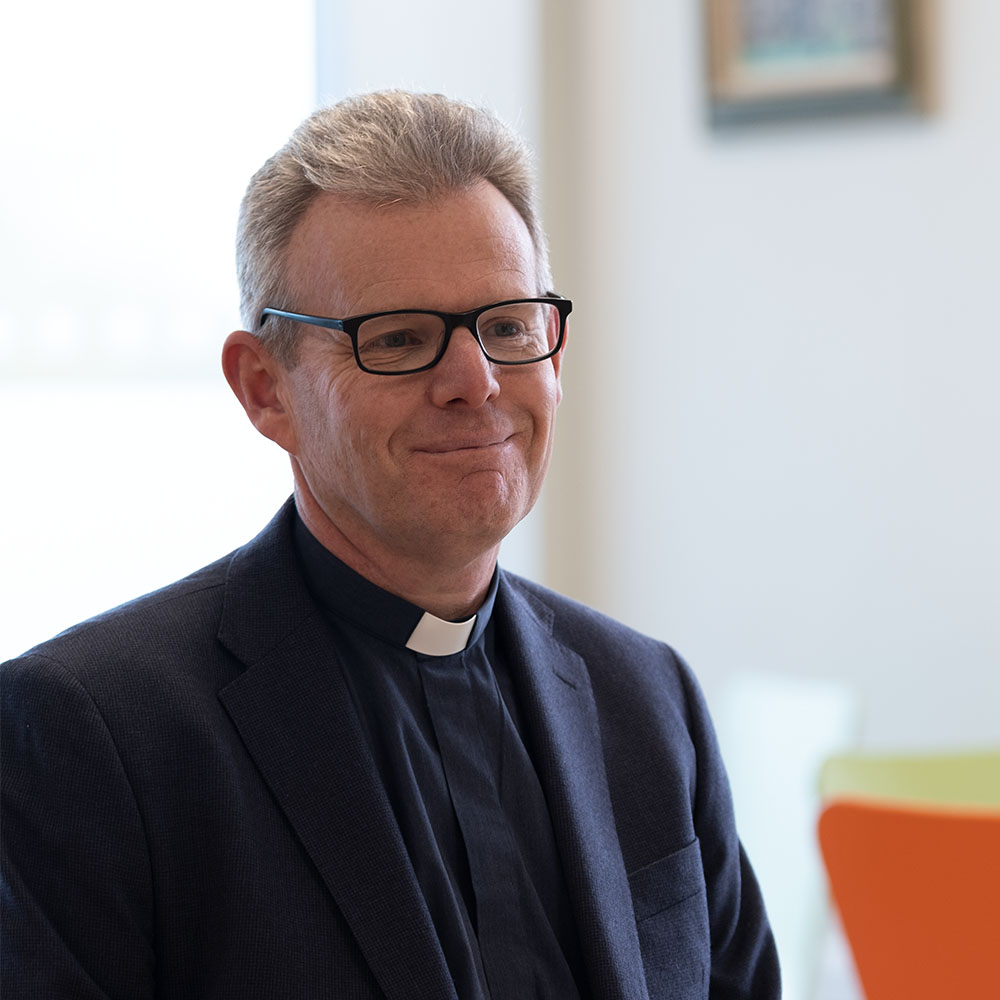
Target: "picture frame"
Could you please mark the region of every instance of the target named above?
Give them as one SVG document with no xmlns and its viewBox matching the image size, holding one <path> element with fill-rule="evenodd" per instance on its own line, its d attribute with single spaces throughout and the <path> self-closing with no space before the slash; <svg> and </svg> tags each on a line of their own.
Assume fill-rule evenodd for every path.
<svg viewBox="0 0 1000 1000">
<path fill-rule="evenodd" d="M 702 0 L 705 25 L 709 121 L 716 129 L 760 122 L 876 112 L 929 113 L 934 106 L 930 59 L 932 0 Z"/>
</svg>

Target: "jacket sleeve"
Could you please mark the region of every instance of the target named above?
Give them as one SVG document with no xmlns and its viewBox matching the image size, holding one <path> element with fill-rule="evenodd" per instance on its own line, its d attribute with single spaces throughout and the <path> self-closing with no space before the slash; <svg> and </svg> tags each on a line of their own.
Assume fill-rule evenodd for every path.
<svg viewBox="0 0 1000 1000">
<path fill-rule="evenodd" d="M 0 667 L 0 766 L 2 770 L 3 843 L 0 894 L 2 938 L 2 979 L 6 998 L 72 998 L 76 1000 L 135 1000 L 153 996 L 152 882 L 142 819 L 112 737 L 95 703 L 75 677 L 47 657 L 29 655 Z"/>
<path fill-rule="evenodd" d="M 698 755 L 693 807 L 695 828 L 700 842 L 709 913 L 711 947 L 710 1000 L 776 1000 L 781 996 L 780 976 L 777 952 L 758 882 L 737 835 L 729 783 L 714 731 L 702 693 L 687 665 L 680 659 L 687 693 L 690 731 Z"/>
</svg>

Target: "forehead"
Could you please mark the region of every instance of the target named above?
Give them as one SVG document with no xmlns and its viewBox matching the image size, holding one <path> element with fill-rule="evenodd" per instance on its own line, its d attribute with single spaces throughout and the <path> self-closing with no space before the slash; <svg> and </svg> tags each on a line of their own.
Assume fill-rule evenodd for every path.
<svg viewBox="0 0 1000 1000">
<path fill-rule="evenodd" d="M 311 204 L 294 231 L 286 254 L 286 272 L 297 310 L 332 316 L 344 316 L 385 309 L 416 307 L 460 310 L 504 298 L 535 295 L 539 292 L 536 255 L 525 223 L 504 196 L 493 186 L 484 182 L 467 190 L 450 192 L 420 204 L 371 205 L 322 192 Z"/>
</svg>

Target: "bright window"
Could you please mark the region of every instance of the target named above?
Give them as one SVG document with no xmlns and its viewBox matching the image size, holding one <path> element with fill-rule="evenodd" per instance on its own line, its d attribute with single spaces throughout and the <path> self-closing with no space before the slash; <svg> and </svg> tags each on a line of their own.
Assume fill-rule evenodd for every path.
<svg viewBox="0 0 1000 1000">
<path fill-rule="evenodd" d="M 281 453 L 251 430 L 219 373 L 219 351 L 225 335 L 239 324 L 233 253 L 237 206 L 249 176 L 313 107 L 315 30 L 312 0 L 181 0 L 166 6 L 111 0 L 22 4 L 8 16 L 0 80 L 6 99 L 0 146 L 0 483 L 0 657 L 5 657 L 90 614 L 165 583 L 243 542 L 259 528 L 289 490 L 290 474 Z"/>
</svg>

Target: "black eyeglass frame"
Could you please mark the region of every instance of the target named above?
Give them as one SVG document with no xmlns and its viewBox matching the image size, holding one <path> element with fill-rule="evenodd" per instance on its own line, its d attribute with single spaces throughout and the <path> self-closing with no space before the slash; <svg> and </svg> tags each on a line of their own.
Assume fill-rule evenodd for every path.
<svg viewBox="0 0 1000 1000">
<path fill-rule="evenodd" d="M 258 330 L 262 327 L 268 315 L 345 333 L 351 340 L 355 360 L 361 370 L 371 374 L 388 376 L 413 374 L 430 369 L 440 361 L 446 351 L 455 328 L 462 327 L 469 330 L 485 356 L 491 363 L 507 366 L 516 366 L 538 363 L 554 356 L 561 350 L 565 337 L 566 320 L 572 309 L 572 301 L 556 294 L 539 297 L 506 300 L 489 304 L 464 313 L 452 313 L 423 309 L 403 309 L 379 312 L 338 319 L 322 317 L 269 307 L 262 309 Z M 366 367 L 361 358 L 358 343 L 358 332 L 362 324 L 371 319 L 401 314 L 415 314 L 436 316 L 445 323 L 445 331 L 439 350 L 431 361 L 419 367 L 400 371 L 377 370 Z M 478 320 L 481 315 L 493 309 L 521 303 L 549 304 L 556 308 L 560 321 L 558 338 L 554 347 L 542 356 L 526 360 L 501 360 L 491 357 L 484 346 L 478 330 Z"/>
</svg>

